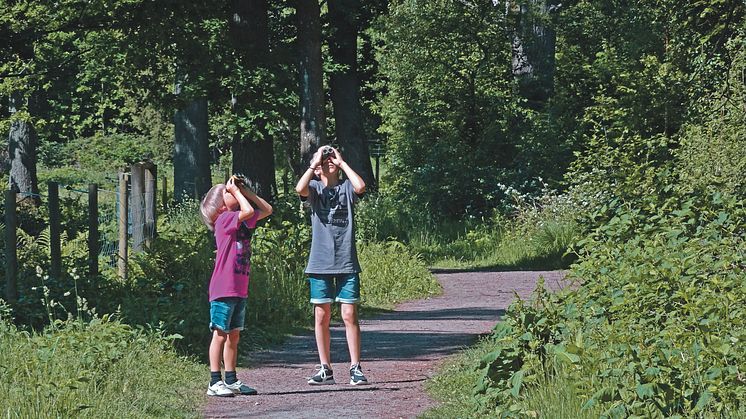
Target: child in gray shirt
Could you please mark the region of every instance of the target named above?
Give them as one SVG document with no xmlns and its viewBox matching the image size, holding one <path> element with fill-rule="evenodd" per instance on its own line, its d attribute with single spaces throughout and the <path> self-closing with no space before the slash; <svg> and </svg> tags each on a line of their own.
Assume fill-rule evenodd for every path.
<svg viewBox="0 0 746 419">
<path fill-rule="evenodd" d="M 360 367 L 360 332 L 357 309 L 360 296 L 360 266 L 358 261 L 355 240 L 354 205 L 365 190 L 365 182 L 343 159 L 339 151 L 329 146 L 324 146 L 314 154 L 310 166 L 296 184 L 296 192 L 309 203 L 311 210 L 312 232 L 312 243 L 306 272 L 310 284 L 311 294 L 310 302 L 315 305 L 315 336 L 321 364 L 315 374 L 307 380 L 310 385 L 335 384 L 330 358 L 330 336 L 331 302 L 340 302 L 342 318 L 345 324 L 348 347 L 351 359 L 350 374 L 350 384 L 355 385 L 369 384 Z M 345 173 L 347 179 L 339 180 L 340 169 Z M 315 171 L 321 180 L 313 179 Z"/>
</svg>

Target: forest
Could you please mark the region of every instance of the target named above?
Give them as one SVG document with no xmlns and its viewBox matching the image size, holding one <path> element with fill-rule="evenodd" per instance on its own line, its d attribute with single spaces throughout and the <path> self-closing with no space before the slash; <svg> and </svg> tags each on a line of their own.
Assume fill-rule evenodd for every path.
<svg viewBox="0 0 746 419">
<path fill-rule="evenodd" d="M 323 0 L 215 0 L 210 2 L 161 0 L 0 0 L 0 168 L 2 228 L 0 287 L 0 412 L 7 416 L 92 417 L 194 416 L 199 409 L 208 343 L 206 291 L 214 257 L 214 240 L 199 218 L 199 198 L 233 172 L 245 175 L 251 188 L 274 205 L 274 214 L 258 226 L 253 239 L 252 281 L 243 351 L 264 347 L 312 324 L 303 272 L 311 240 L 308 217 L 293 188 L 319 146 L 333 144 L 368 185 L 355 216 L 364 284 L 362 314 L 391 309 L 398 302 L 439 294 L 431 268 L 498 270 L 565 270 L 573 286 L 551 293 L 540 285 L 530 300 L 517 300 L 472 357 L 463 361 L 461 378 L 433 385 L 463 401 L 432 413 L 433 417 L 746 417 L 746 52 L 746 3 L 742 0 L 569 0 Z M 143 250 L 128 253 L 126 278 L 117 269 L 116 251 L 105 250 L 116 242 L 120 175 L 143 161 L 158 168 L 157 231 Z M 99 244 L 89 241 L 89 184 L 98 187 Z M 194 383 L 198 390 L 133 396 L 139 386 L 167 389 L 171 380 Z M 95 271 L 88 256 L 91 245 L 99 252 Z M 51 212 L 48 202 L 59 193 L 59 208 Z M 127 385 L 107 389 L 111 376 Z M 62 238 L 55 266 L 54 238 Z"/>
</svg>

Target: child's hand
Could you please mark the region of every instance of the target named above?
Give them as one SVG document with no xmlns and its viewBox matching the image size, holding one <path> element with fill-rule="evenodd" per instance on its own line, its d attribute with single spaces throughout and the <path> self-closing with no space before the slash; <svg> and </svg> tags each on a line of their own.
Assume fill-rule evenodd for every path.
<svg viewBox="0 0 746 419">
<path fill-rule="evenodd" d="M 332 161 L 336 166 L 340 166 L 344 161 L 340 152 L 336 148 L 332 148 L 334 152 L 334 158 L 333 156 Z"/>
<path fill-rule="evenodd" d="M 241 193 L 239 188 L 235 183 L 235 177 L 233 176 L 232 175 L 226 183 L 226 191 L 234 195 L 237 193 Z"/>
<path fill-rule="evenodd" d="M 321 164 L 321 158 L 322 148 L 319 148 L 314 154 L 311 160 L 310 166 L 315 169 L 319 167 Z"/>
</svg>

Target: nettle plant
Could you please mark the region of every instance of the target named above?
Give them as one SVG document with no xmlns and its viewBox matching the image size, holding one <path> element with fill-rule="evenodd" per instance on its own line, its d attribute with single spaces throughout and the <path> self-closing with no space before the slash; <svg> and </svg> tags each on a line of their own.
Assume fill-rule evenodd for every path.
<svg viewBox="0 0 746 419">
<path fill-rule="evenodd" d="M 526 413 L 525 391 L 542 374 L 563 374 L 576 384 L 575 392 L 584 400 L 586 409 L 601 409 L 606 417 L 732 415 L 746 410 L 746 354 L 743 349 L 746 338 L 746 310 L 741 303 L 746 295 L 746 214 L 743 201 L 714 194 L 707 198 L 648 200 L 637 206 L 618 205 L 610 210 L 613 217 L 581 242 L 580 261 L 572 267 L 570 276 L 583 283 L 576 291 L 547 294 L 540 287 L 531 305 L 519 302 L 510 308 L 504 322 L 493 332 L 497 349 L 481 361 L 482 375 L 476 387 L 477 398 L 483 408 L 508 414 Z"/>
</svg>

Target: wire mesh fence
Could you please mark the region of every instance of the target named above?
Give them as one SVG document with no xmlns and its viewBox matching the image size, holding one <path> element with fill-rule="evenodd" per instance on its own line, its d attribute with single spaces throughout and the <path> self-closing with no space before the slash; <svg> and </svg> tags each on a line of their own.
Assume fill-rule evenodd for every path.
<svg viewBox="0 0 746 419">
<path fill-rule="evenodd" d="M 156 211 L 157 201 L 155 165 L 139 166 L 139 173 L 120 173 L 117 190 L 99 189 L 98 185 L 90 185 L 85 189 L 79 185 L 48 183 L 47 193 L 15 193 L 9 190 L 4 194 L 2 227 L 5 231 L 4 251 L 1 257 L 5 266 L 6 294 L 13 294 L 18 270 L 18 251 L 28 246 L 49 246 L 51 271 L 58 274 L 61 263 L 63 245 L 66 254 L 88 254 L 90 274 L 98 274 L 99 265 L 119 268 L 119 275 L 126 279 L 126 264 L 128 248 L 138 252 L 149 245 L 157 233 L 156 222 Z"/>
</svg>

